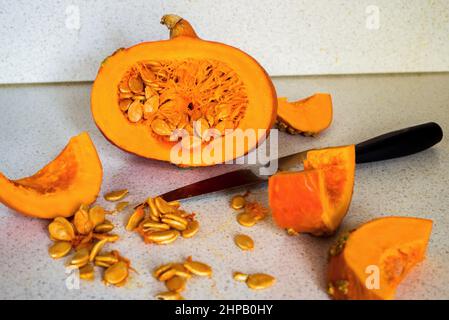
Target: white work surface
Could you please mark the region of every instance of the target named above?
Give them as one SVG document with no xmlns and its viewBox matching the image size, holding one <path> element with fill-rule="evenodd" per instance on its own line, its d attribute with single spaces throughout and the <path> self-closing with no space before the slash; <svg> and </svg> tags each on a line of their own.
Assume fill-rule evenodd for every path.
<svg viewBox="0 0 449 320">
<path fill-rule="evenodd" d="M 190 255 L 195 259 L 209 263 L 214 269 L 213 278 L 195 278 L 189 281 L 184 297 L 190 299 L 327 299 L 325 273 L 328 248 L 335 238 L 322 239 L 306 235 L 289 237 L 274 225 L 270 217 L 251 228 L 242 227 L 235 221 L 235 214 L 229 206 L 230 192 L 182 202 L 183 206 L 196 212 L 201 226 L 200 232 L 193 239 L 180 239 L 168 246 L 145 245 L 137 234 L 126 232 L 122 227 L 130 211 L 114 216 L 113 220 L 122 239 L 115 244 L 108 244 L 108 248 L 118 248 L 140 274 L 133 274 L 125 288 L 105 287 L 98 269 L 95 282 L 81 282 L 80 290 L 67 290 L 64 260 L 54 261 L 46 254 L 50 242 L 46 229 L 49 221 L 27 218 L 0 205 L 0 298 L 101 299 L 121 298 L 138 299 L 151 299 L 165 287 L 151 276 L 151 270 L 160 264 L 181 260 Z M 71 137 L 87 129 L 97 147 L 104 169 L 104 178 L 101 194 L 116 188 L 127 188 L 131 191 L 128 199 L 134 204 L 147 197 L 233 169 L 229 165 L 195 169 L 179 169 L 170 164 L 139 158 L 119 150 L 105 140 L 93 123 L 89 109 L 90 83 L 78 84 L 0 86 L 1 117 L 0 122 L 0 170 L 10 177 L 17 178 L 33 173 L 57 154 Z M 331 128 L 317 138 L 280 134 L 280 154 L 284 155 L 309 148 L 356 143 L 385 132 L 429 121 L 436 121 L 447 131 L 449 127 L 449 74 L 429 74 L 425 75 L 393 75 L 274 78 L 278 93 L 293 99 L 303 97 L 318 91 L 331 93 L 334 101 L 334 120 Z M 399 287 L 397 299 L 449 299 L 449 191 L 449 141 L 445 139 L 435 147 L 416 155 L 384 162 L 357 166 L 353 201 L 341 230 L 347 230 L 376 217 L 391 215 L 413 216 L 434 219 L 434 226 L 426 260 L 415 269 Z M 278 279 L 271 289 L 255 292 L 231 278 L 233 271 L 270 273 Z M 233 238 L 236 233 L 248 233 L 256 241 L 253 252 L 243 252 L 234 245 Z M 254 197 L 266 204 L 266 185 L 254 190 Z M 111 208 L 100 196 L 97 202 Z"/>
<path fill-rule="evenodd" d="M 128 47 L 140 42 L 167 39 L 169 31 L 158 23 L 163 14 L 175 13 L 189 20 L 203 39 L 217 41 L 238 47 L 256 58 L 272 76 L 301 75 L 449 71 L 449 1 L 445 0 L 287 0 L 132 0 L 34 0 L 0 0 L 0 83 L 26 83 L 80 81 L 90 81 L 94 79 L 101 61 L 119 47 Z"/>
</svg>

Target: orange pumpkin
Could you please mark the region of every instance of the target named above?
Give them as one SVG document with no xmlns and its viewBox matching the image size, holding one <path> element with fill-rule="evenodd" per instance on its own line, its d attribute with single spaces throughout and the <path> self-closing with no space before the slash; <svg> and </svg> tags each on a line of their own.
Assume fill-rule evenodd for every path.
<svg viewBox="0 0 449 320">
<path fill-rule="evenodd" d="M 170 40 L 141 43 L 127 49 L 120 49 L 103 62 L 92 89 L 91 106 L 93 117 L 98 127 L 107 139 L 120 148 L 143 157 L 167 161 L 183 166 L 202 166 L 225 162 L 244 155 L 253 149 L 267 137 L 261 133 L 254 139 L 246 139 L 247 143 L 242 144 L 242 148 L 224 143 L 226 138 L 230 141 L 239 137 L 236 129 L 247 130 L 269 130 L 275 122 L 277 105 L 276 94 L 272 83 L 265 71 L 252 57 L 240 50 L 225 44 L 199 39 L 189 22 L 176 15 L 168 15 L 163 17 L 161 22 L 170 29 Z M 173 157 L 174 148 L 180 152 L 184 151 L 183 157 Z"/>
<path fill-rule="evenodd" d="M 279 227 L 316 235 L 331 234 L 337 229 L 347 212 L 351 201 L 354 181 L 355 165 L 355 152 L 354 145 L 309 151 L 304 162 L 305 171 L 297 172 L 281 172 L 269 178 L 269 200 L 274 220 Z"/>
<path fill-rule="evenodd" d="M 364 224 L 354 231 L 344 235 L 331 247 L 328 271 L 328 294 L 335 299 L 393 299 L 398 285 L 416 264 L 424 259 L 427 246 L 430 237 L 433 221 L 425 219 L 402 217 L 386 217 L 373 220 Z"/>
<path fill-rule="evenodd" d="M 23 214 L 34 217 L 50 219 L 59 216 L 67 217 L 73 215 L 81 204 L 90 204 L 94 202 L 100 190 L 102 179 L 102 166 L 94 145 L 88 134 L 85 132 L 70 139 L 69 143 L 58 156 L 35 174 L 29 177 L 16 180 L 10 180 L 0 173 L 0 201 L 5 205 Z"/>
<path fill-rule="evenodd" d="M 331 95 L 323 93 L 319 93 L 309 97 L 293 102 L 288 102 L 286 97 L 282 97 L 278 98 L 278 127 L 283 131 L 293 134 L 300 133 L 304 135 L 316 135 L 328 128 L 332 122 L 333 114 L 332 100 Z"/>
</svg>

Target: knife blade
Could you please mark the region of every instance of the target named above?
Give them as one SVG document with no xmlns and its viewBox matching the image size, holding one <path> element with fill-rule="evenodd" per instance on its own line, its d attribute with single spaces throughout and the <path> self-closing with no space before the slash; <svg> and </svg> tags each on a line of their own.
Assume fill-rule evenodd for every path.
<svg viewBox="0 0 449 320">
<path fill-rule="evenodd" d="M 442 140 L 443 132 L 440 126 L 434 122 L 430 122 L 419 125 L 387 133 L 357 144 L 355 148 L 356 152 L 356 163 L 362 163 L 386 160 L 406 156 L 422 151 L 431 147 Z M 233 171 L 187 185 L 163 194 L 159 196 L 168 201 L 179 200 L 198 196 L 210 193 L 241 187 L 249 187 L 267 181 L 270 175 L 261 175 L 259 170 L 263 167 L 267 167 L 271 163 L 267 163 L 263 165 L 253 165 L 246 168 Z M 278 163 L 278 171 L 286 171 L 294 169 L 301 165 L 307 154 L 310 150 L 300 152 L 277 159 Z"/>
</svg>

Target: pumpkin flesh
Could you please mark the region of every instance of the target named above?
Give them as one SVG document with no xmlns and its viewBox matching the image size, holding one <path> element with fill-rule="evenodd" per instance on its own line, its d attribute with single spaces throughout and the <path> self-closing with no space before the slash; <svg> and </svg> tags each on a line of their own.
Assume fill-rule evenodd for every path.
<svg viewBox="0 0 449 320">
<path fill-rule="evenodd" d="M 341 249 L 330 257 L 328 272 L 328 278 L 331 296 L 335 299 L 393 299 L 398 285 L 416 264 L 424 259 L 432 227 L 432 220 L 403 217 L 386 217 L 370 221 L 349 234 Z M 379 279 L 378 286 L 366 286 L 371 282 L 369 278 L 372 266 L 379 268 Z M 335 283 L 346 282 L 345 290 L 339 290 Z"/>
<path fill-rule="evenodd" d="M 280 128 L 284 128 L 290 133 L 301 133 L 305 135 L 316 135 L 329 127 L 332 121 L 333 115 L 332 99 L 330 94 L 319 93 L 307 98 L 292 102 L 288 102 L 287 98 L 283 97 L 278 98 L 278 120 Z"/>
<path fill-rule="evenodd" d="M 0 173 L 0 201 L 5 205 L 23 214 L 30 216 L 49 219 L 59 216 L 67 217 L 72 215 L 77 210 L 81 204 L 89 204 L 95 201 L 101 187 L 102 175 L 102 167 L 95 148 L 88 134 L 84 132 L 70 139 L 69 143 L 56 158 L 32 176 L 12 181 Z"/>
<path fill-rule="evenodd" d="M 304 162 L 304 172 L 283 172 L 273 175 L 269 180 L 269 200 L 274 220 L 279 227 L 316 235 L 331 234 L 337 229 L 348 210 L 351 200 L 354 181 L 355 163 L 355 153 L 354 145 L 309 151 Z"/>
<path fill-rule="evenodd" d="M 231 129 L 269 130 L 275 122 L 277 101 L 273 85 L 263 68 L 252 58 L 240 50 L 220 43 L 202 40 L 193 35 L 179 35 L 169 40 L 142 43 L 127 49 L 119 50 L 105 60 L 100 69 L 92 89 L 91 102 L 93 118 L 105 137 L 123 150 L 148 158 L 174 162 L 179 165 L 194 166 L 210 165 L 235 159 L 249 152 L 264 140 L 266 136 L 259 136 L 242 149 L 224 143 L 225 138 L 232 139 L 239 135 L 232 133 L 206 141 L 200 141 L 203 146 L 207 145 L 210 151 L 200 163 L 193 161 L 196 150 L 189 150 L 190 154 L 176 163 L 171 156 L 172 148 L 180 141 L 171 141 L 154 133 L 154 127 L 143 120 L 133 124 L 120 110 L 118 89 L 124 77 L 134 67 L 145 62 L 158 63 L 167 63 L 177 66 L 182 65 L 184 70 L 177 70 L 178 75 L 182 73 L 181 79 L 169 79 L 162 85 L 170 88 L 173 94 L 166 100 L 173 105 L 173 113 L 179 113 L 180 109 L 201 107 L 197 100 L 205 101 L 212 100 L 222 93 L 219 98 L 227 95 L 231 98 L 242 99 L 243 110 L 236 121 Z M 206 63 L 213 65 L 222 70 L 226 70 L 233 78 L 231 85 L 226 86 L 225 78 L 212 79 L 208 78 L 206 84 L 203 74 L 199 75 L 197 66 Z M 183 85 L 189 90 L 183 90 L 177 81 L 190 85 Z M 237 91 L 231 91 L 237 86 L 242 87 Z M 210 90 L 200 91 L 207 86 Z M 158 91 L 159 97 L 164 93 Z M 156 83 L 155 88 L 159 88 Z"/>
</svg>

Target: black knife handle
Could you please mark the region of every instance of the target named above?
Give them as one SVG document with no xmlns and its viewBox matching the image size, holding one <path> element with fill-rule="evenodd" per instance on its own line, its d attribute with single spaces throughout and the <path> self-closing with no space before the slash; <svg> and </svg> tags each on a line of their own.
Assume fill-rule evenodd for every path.
<svg viewBox="0 0 449 320">
<path fill-rule="evenodd" d="M 441 141 L 443 137 L 443 133 L 442 128 L 436 123 L 431 122 L 387 133 L 360 143 L 355 146 L 356 154 L 356 163 L 364 163 L 385 160 L 410 155 L 422 151 L 431 147 Z"/>
</svg>

